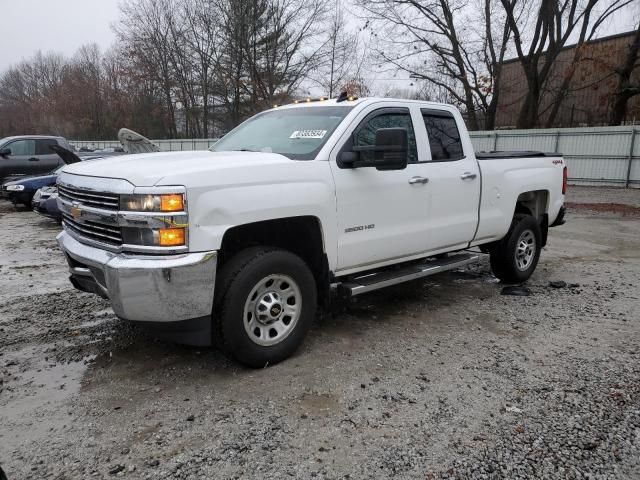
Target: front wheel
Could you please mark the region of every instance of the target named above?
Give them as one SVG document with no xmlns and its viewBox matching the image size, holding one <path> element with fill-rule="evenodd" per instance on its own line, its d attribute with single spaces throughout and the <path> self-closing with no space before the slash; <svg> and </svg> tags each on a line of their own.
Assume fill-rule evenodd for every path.
<svg viewBox="0 0 640 480">
<path fill-rule="evenodd" d="M 524 214 L 515 214 L 510 229 L 506 236 L 491 249 L 490 256 L 490 262 L 492 271 L 497 278 L 506 283 L 520 283 L 526 281 L 533 273 L 538 263 L 541 250 L 541 232 L 539 224 L 533 216 Z"/>
<path fill-rule="evenodd" d="M 248 366 L 258 368 L 276 363 L 289 357 L 301 344 L 315 316 L 317 303 L 317 290 L 313 275 L 306 263 L 298 256 L 290 252 L 274 248 L 253 247 L 240 252 L 227 262 L 220 271 L 217 283 L 214 313 L 214 329 L 215 341 L 227 355 Z"/>
</svg>

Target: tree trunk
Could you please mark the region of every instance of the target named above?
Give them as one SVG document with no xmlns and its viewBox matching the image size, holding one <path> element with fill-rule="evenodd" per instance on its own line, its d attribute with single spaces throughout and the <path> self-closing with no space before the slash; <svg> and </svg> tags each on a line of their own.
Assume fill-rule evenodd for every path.
<svg viewBox="0 0 640 480">
<path fill-rule="evenodd" d="M 537 66 L 535 63 L 533 67 L 529 64 L 528 68 L 533 68 L 536 71 L 532 74 L 526 73 L 528 90 L 523 104 L 520 111 L 516 125 L 517 128 L 522 129 L 535 128 L 538 120 L 538 110 L 541 90 L 538 83 L 538 77 Z"/>
<path fill-rule="evenodd" d="M 636 62 L 638 61 L 640 50 L 640 23 L 635 34 L 633 42 L 630 48 L 624 63 L 616 72 L 618 76 L 618 84 L 612 100 L 609 118 L 609 125 L 621 125 L 625 118 L 627 110 L 628 100 L 634 96 L 640 94 L 640 84 L 635 86 L 631 84 L 631 76 L 635 68 L 637 67 Z"/>
<path fill-rule="evenodd" d="M 495 130 L 495 123 L 497 108 L 499 94 L 496 90 L 488 106 L 487 107 L 485 115 L 484 130 Z"/>
<path fill-rule="evenodd" d="M 626 114 L 628 99 L 624 95 L 616 94 L 613 99 L 612 105 L 610 111 L 610 115 L 609 124 L 613 126 L 622 124 L 626 116 Z"/>
<path fill-rule="evenodd" d="M 202 117 L 203 127 L 203 138 L 208 138 L 208 134 L 209 112 L 209 103 L 208 92 L 205 87 L 203 95 L 203 113 Z"/>
<path fill-rule="evenodd" d="M 516 128 L 521 129 L 535 128 L 535 120 L 537 117 L 537 108 L 534 107 L 537 105 L 538 100 L 537 96 L 530 89 L 525 97 L 525 101 L 520 111 L 516 124 Z"/>
</svg>

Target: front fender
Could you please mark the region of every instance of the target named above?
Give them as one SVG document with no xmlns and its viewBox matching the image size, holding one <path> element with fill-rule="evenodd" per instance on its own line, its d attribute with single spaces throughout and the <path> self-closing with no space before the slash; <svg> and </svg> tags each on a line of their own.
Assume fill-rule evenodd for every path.
<svg viewBox="0 0 640 480">
<path fill-rule="evenodd" d="M 208 186 L 204 185 L 189 187 L 188 180 L 181 183 L 187 187 L 189 221 L 189 245 L 190 251 L 220 250 L 225 232 L 231 228 L 255 222 L 301 216 L 312 216 L 319 219 L 323 236 L 323 241 L 330 266 L 333 267 L 337 258 L 335 233 L 336 215 L 336 201 L 334 185 L 328 166 L 328 162 L 293 162 L 293 164 L 307 164 L 290 170 L 260 175 L 256 173 L 256 178 L 260 178 L 259 182 L 238 181 L 218 179 L 215 185 Z"/>
</svg>

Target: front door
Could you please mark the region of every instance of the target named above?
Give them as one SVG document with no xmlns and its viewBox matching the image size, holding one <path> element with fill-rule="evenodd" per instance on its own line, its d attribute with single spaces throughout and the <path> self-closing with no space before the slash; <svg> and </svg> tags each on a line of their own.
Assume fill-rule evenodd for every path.
<svg viewBox="0 0 640 480">
<path fill-rule="evenodd" d="M 16 175 L 21 176 L 33 173 L 33 165 L 35 161 L 30 159 L 35 158 L 35 140 L 31 139 L 20 139 L 7 143 L 3 148 L 11 149 L 11 153 L 5 157 L 0 158 L 0 177 L 4 178 Z"/>
<path fill-rule="evenodd" d="M 417 149 L 414 123 L 421 120 L 418 111 L 395 107 L 391 108 L 372 108 L 362 113 L 356 121 L 353 133 L 332 152 L 331 165 L 336 186 L 338 230 L 337 244 L 338 248 L 337 272 L 363 270 L 375 264 L 424 252 L 428 247 L 428 183 L 426 183 L 428 163 L 420 161 Z M 341 168 L 337 161 L 340 152 L 355 146 L 374 145 L 375 133 L 378 128 L 406 128 L 408 133 L 408 166 L 402 170 L 380 171 L 373 167 Z M 372 155 L 372 152 L 361 152 L 361 160 L 363 155 Z"/>
</svg>

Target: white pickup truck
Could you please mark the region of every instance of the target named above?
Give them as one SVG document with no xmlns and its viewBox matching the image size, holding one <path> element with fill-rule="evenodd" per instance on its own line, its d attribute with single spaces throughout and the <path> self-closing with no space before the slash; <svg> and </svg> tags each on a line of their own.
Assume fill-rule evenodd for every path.
<svg viewBox="0 0 640 480">
<path fill-rule="evenodd" d="M 313 100 L 274 108 L 252 117 L 221 139 L 210 151 L 143 154 L 69 165 L 58 178 L 59 204 L 64 216 L 64 230 L 57 239 L 68 260 L 74 287 L 108 297 L 118 317 L 154 327 L 158 334 L 180 342 L 198 345 L 216 344 L 232 357 L 248 366 L 261 367 L 285 359 L 300 345 L 315 316 L 317 305 L 325 301 L 334 287 L 351 296 L 476 262 L 481 252 L 489 254 L 494 275 L 505 282 L 524 282 L 534 272 L 550 226 L 563 224 L 566 169 L 561 156 L 532 152 L 498 152 L 475 154 L 460 113 L 454 107 L 434 103 L 380 98 L 355 99 L 343 96 L 334 100 Z"/>
</svg>

